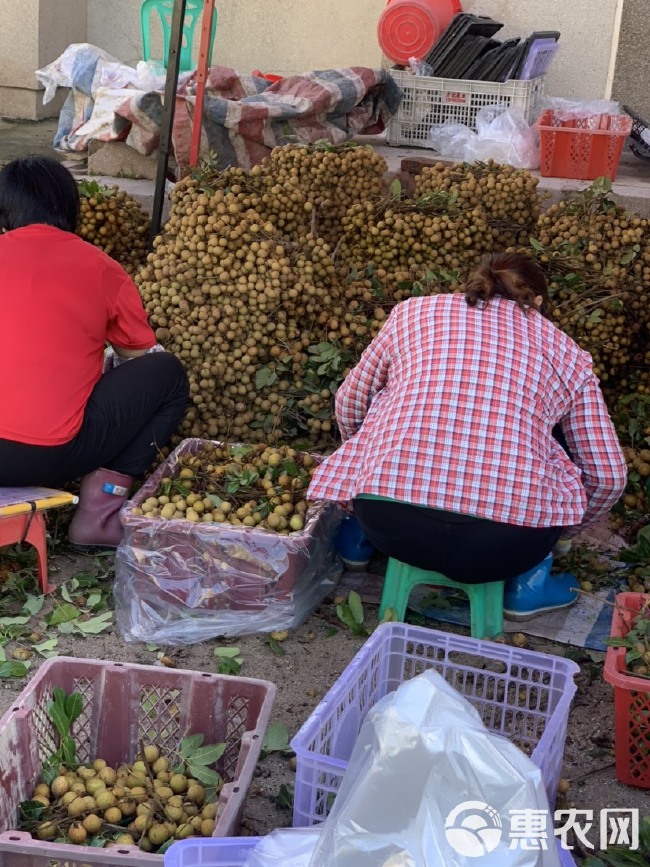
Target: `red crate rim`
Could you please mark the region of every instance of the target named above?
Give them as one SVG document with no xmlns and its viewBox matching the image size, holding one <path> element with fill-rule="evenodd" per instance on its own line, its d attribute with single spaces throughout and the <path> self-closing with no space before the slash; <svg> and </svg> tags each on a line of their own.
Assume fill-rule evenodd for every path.
<svg viewBox="0 0 650 867">
<path fill-rule="evenodd" d="M 606 656 L 603 674 L 604 679 L 615 687 L 642 692 L 650 692 L 650 680 L 645 681 L 646 686 L 644 688 L 644 680 L 627 672 L 625 661 L 626 649 L 622 647 L 607 647 Z M 650 594 L 644 594 L 632 592 L 624 592 L 616 596 L 616 607 L 613 613 L 610 637 L 623 637 L 627 634 L 632 620 L 650 598 Z"/>
<path fill-rule="evenodd" d="M 583 127 L 571 127 L 553 123 L 556 113 L 556 109 L 545 109 L 538 119 L 535 125 L 540 131 L 549 132 L 564 132 L 577 134 L 581 134 L 613 136 L 629 136 L 632 130 L 633 122 L 631 118 L 626 114 L 614 115 L 609 116 L 617 119 L 617 129 L 590 129 Z M 586 120 L 586 117 L 576 117 L 575 120 Z"/>
</svg>

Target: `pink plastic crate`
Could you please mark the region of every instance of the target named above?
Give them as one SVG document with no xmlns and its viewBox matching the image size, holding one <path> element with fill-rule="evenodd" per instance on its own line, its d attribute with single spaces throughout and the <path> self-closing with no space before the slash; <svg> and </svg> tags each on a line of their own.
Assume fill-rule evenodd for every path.
<svg viewBox="0 0 650 867">
<path fill-rule="evenodd" d="M 225 753 L 216 768 L 225 779 L 214 834 L 223 837 L 236 834 L 271 712 L 277 687 L 266 681 L 206 673 L 83 659 L 60 657 L 46 662 L 0 721 L 0 832 L 0 867 L 93 867 L 106 864 L 133 867 L 145 864 L 163 866 L 163 856 L 147 854 L 132 846 L 106 849 L 43 842 L 15 830 L 19 803 L 31 796 L 43 762 L 57 746 L 57 740 L 46 710 L 55 686 L 82 694 L 85 708 L 73 728 L 78 760 L 85 762 L 100 756 L 113 765 L 133 760 L 139 741 L 154 743 L 172 752 L 187 734 L 203 733 L 206 743 L 227 743 Z"/>
<path fill-rule="evenodd" d="M 380 626 L 367 641 L 291 741 L 297 760 L 293 822 L 294 827 L 306 827 L 323 821 L 329 813 L 363 722 L 370 708 L 404 682 L 429 669 L 434 669 L 478 709 L 487 728 L 510 739 L 526 750 L 535 764 L 541 769 L 549 803 L 554 806 L 561 770 L 570 704 L 576 689 L 573 678 L 580 668 L 568 659 L 399 623 L 388 623 Z"/>
</svg>

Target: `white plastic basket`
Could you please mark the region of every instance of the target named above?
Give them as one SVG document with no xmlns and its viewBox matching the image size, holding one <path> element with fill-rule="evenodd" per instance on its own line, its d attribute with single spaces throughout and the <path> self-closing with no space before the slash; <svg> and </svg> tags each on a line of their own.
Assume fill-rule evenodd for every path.
<svg viewBox="0 0 650 867">
<path fill-rule="evenodd" d="M 390 120 L 387 131 L 387 141 L 389 145 L 396 146 L 430 147 L 430 131 L 433 126 L 445 124 L 465 124 L 476 132 L 476 115 L 481 108 L 496 105 L 521 109 L 528 123 L 532 123 L 540 106 L 544 92 L 545 76 L 529 80 L 513 80 L 503 83 L 448 79 L 412 75 L 406 70 L 391 70 L 392 76 L 404 94 L 396 115 Z"/>
</svg>

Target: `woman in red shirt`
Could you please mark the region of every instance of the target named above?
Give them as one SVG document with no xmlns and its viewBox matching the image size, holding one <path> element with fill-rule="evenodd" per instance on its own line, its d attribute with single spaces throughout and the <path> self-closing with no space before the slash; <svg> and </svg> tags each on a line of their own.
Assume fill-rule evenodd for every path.
<svg viewBox="0 0 650 867">
<path fill-rule="evenodd" d="M 188 397 L 188 380 L 182 364 L 169 352 L 149 352 L 157 345 L 135 284 L 118 263 L 76 235 L 80 206 L 77 186 L 69 171 L 52 159 L 28 156 L 8 164 L 0 173 L 0 272 L 4 288 L 0 333 L 0 486 L 57 485 L 82 477 L 80 503 L 69 529 L 70 542 L 81 548 L 115 547 L 123 536 L 118 514 L 134 479 L 150 468 L 158 449 L 166 445 L 183 417 Z M 109 343 L 118 361 L 129 360 L 103 374 L 104 352 Z"/>
<path fill-rule="evenodd" d="M 539 564 L 552 551 L 561 534 L 568 535 L 606 513 L 619 498 L 626 484 L 626 464 L 594 373 L 591 357 L 539 312 L 548 299 L 544 275 L 533 260 L 519 255 L 492 256 L 467 284 L 465 293 L 410 299 L 396 306 L 384 326 L 336 394 L 336 415 L 344 444 L 318 467 L 308 492 L 309 498 L 351 502 L 360 525 L 374 546 L 389 556 L 416 567 L 440 572 L 455 581 L 474 583 L 511 579 L 506 589 L 506 610 L 513 616 L 526 616 L 572 603 L 577 596 L 559 579 L 544 579 L 540 569 L 534 587 L 516 578 Z M 554 435 L 558 425 L 568 449 L 564 450 Z"/>
</svg>

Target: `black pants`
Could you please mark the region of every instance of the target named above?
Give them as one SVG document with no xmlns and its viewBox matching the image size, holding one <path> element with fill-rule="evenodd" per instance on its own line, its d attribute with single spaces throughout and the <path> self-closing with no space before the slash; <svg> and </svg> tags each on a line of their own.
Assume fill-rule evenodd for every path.
<svg viewBox="0 0 650 867">
<path fill-rule="evenodd" d="M 356 498 L 354 502 L 354 513 L 364 531 L 374 546 L 385 555 L 419 568 L 439 572 L 454 581 L 470 584 L 483 583 L 516 577 L 537 565 L 550 553 L 560 537 L 562 528 L 528 528 L 395 502 Z"/>
<path fill-rule="evenodd" d="M 138 357 L 103 375 L 93 390 L 87 404 L 81 429 L 69 443 L 56 446 L 38 446 L 0 439 L 0 486 L 42 485 L 56 486 L 76 479 L 101 467 L 136 477 L 144 473 L 152 464 L 159 448 L 166 446 L 183 418 L 189 394 L 187 375 L 181 362 L 172 354 L 160 352 Z"/>
</svg>

